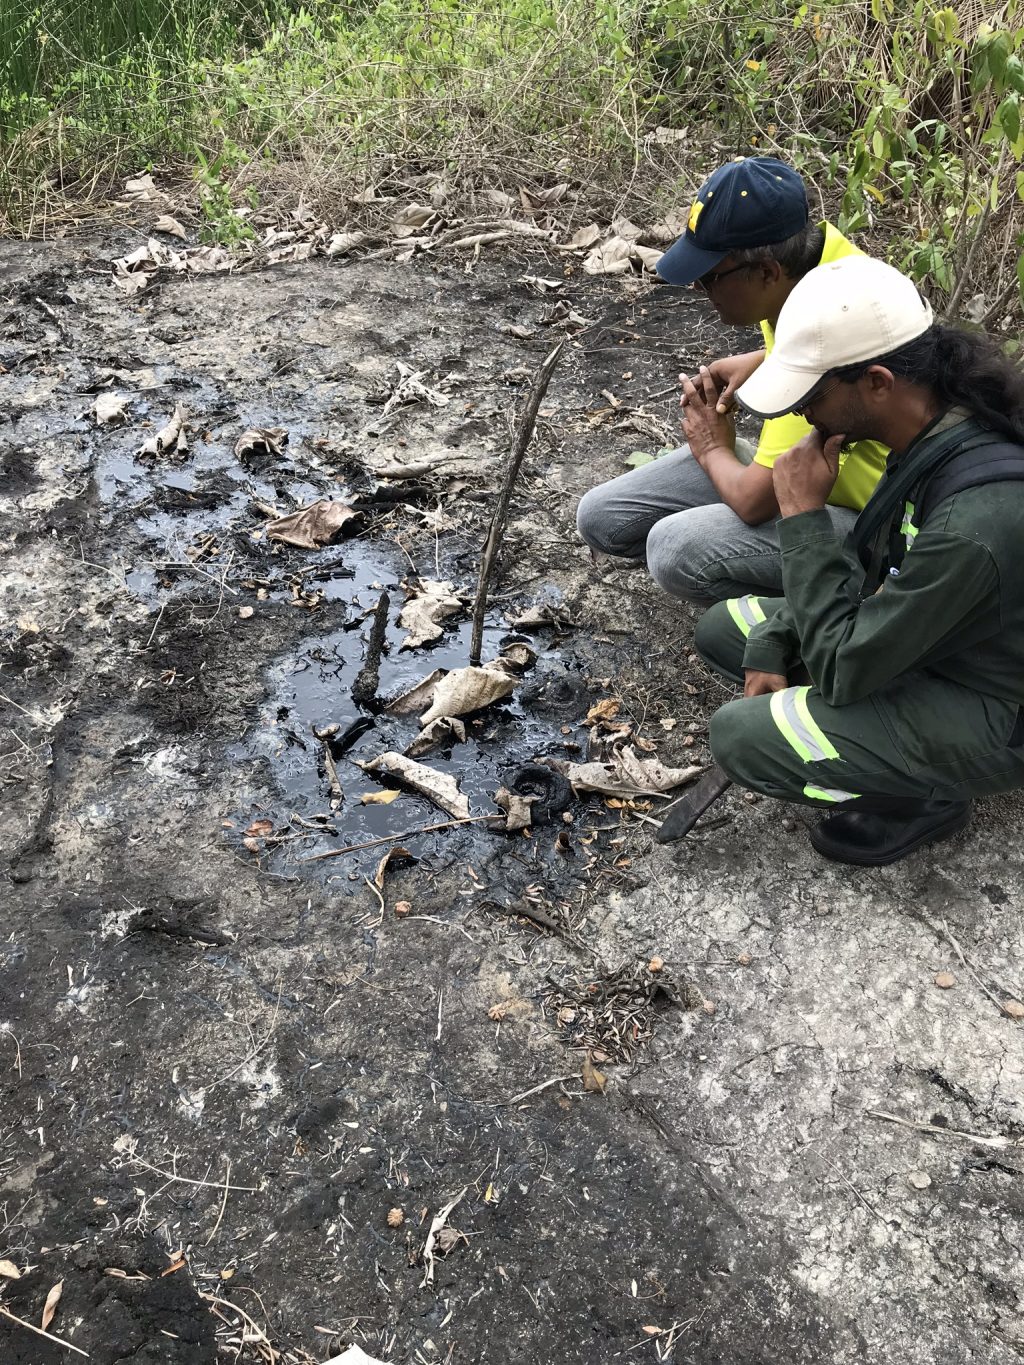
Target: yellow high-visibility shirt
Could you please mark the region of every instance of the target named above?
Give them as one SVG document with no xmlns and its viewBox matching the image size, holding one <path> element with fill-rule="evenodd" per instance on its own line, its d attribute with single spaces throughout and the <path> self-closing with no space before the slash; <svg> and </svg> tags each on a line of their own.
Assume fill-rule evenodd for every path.
<svg viewBox="0 0 1024 1365">
<path fill-rule="evenodd" d="M 860 511 L 869 499 L 882 473 L 890 450 L 873 440 L 854 443 L 847 452 L 841 454 L 839 475 L 828 499 L 829 503 Z M 788 450 L 812 429 L 803 418 L 792 413 L 767 420 L 762 427 L 754 459 L 755 463 L 771 468 L 778 456 Z M 825 240 L 819 264 L 831 263 L 844 257 L 863 253 L 830 224 L 822 222 Z M 774 345 L 774 328 L 763 320 L 760 324 L 764 339 L 766 352 L 770 353 Z"/>
</svg>

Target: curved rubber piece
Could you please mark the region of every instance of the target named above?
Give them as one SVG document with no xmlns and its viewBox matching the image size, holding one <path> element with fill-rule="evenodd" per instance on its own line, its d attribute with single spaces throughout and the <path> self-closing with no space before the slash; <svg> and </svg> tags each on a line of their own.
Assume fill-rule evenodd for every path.
<svg viewBox="0 0 1024 1365">
<path fill-rule="evenodd" d="M 509 789 L 519 795 L 538 797 L 531 806 L 532 824 L 548 824 L 553 817 L 568 808 L 573 799 L 573 791 L 568 779 L 553 769 L 538 763 L 527 763 L 518 769 L 508 781 Z"/>
</svg>

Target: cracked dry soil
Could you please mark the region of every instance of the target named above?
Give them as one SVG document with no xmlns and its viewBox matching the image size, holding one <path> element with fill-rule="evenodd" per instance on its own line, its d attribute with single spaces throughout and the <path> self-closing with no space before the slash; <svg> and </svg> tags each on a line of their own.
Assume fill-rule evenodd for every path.
<svg viewBox="0 0 1024 1365">
<path fill-rule="evenodd" d="M 551 343 L 552 298 L 520 278 L 561 269 L 542 257 L 386 265 L 313 263 L 255 274 L 164 283 L 131 303 L 112 295 L 103 268 L 123 242 L 5 248 L 0 351 L 2 395 L 0 765 L 5 861 L 0 977 L 0 1253 L 23 1273 L 1 1281 L 0 1309 L 37 1326 L 50 1286 L 64 1284 L 50 1331 L 98 1362 L 326 1361 L 354 1342 L 386 1362 L 836 1362 L 954 1365 L 1021 1360 L 1021 1029 L 995 1002 L 1021 994 L 1021 818 L 1017 800 L 989 802 L 969 835 L 887 871 L 826 867 L 807 848 L 802 814 L 732 794 L 685 843 L 659 848 L 637 810 L 581 800 L 558 850 L 550 826 L 518 840 L 472 827 L 403 841 L 419 861 L 388 872 L 381 905 L 368 884 L 380 850 L 304 865 L 308 852 L 424 825 L 437 814 L 417 797 L 362 808 L 357 795 L 374 787 L 352 761 L 409 734 L 383 718 L 338 765 L 347 798 L 334 816 L 310 725 L 353 719 L 349 693 L 379 589 L 394 602 L 382 686 L 461 661 L 466 623 L 453 622 L 438 650 L 399 655 L 394 618 L 411 565 L 471 593 L 487 511 L 525 379 Z M 506 611 L 556 601 L 573 625 L 542 636 L 533 697 L 482 716 L 454 764 L 482 809 L 508 761 L 573 751 L 589 704 L 611 693 L 667 763 L 703 757 L 706 716 L 725 694 L 690 658 L 693 617 L 628 568 L 590 564 L 571 528 L 578 494 L 660 440 L 635 407 L 670 425 L 674 374 L 732 344 L 686 294 L 571 277 L 561 292 L 594 325 L 574 338 L 551 387 L 516 502 L 486 639 L 493 650 L 510 631 Z M 648 1012 L 631 1065 L 603 1062 L 605 1093 L 584 1089 L 579 1037 L 547 1003 L 555 986 L 595 981 L 660 954 L 690 1005 Z M 316 553 L 266 544 L 254 500 L 286 508 L 324 494 L 373 491 L 372 470 L 397 459 L 445 463 L 407 502 L 370 505 L 357 535 Z M 178 399 L 188 408 L 192 446 L 184 462 L 136 460 L 133 453 Z M 82 1358 L 0 1314 L 2 1360 L 46 1365 Z M 400 359 L 451 395 L 447 406 L 380 407 Z M 232 452 L 245 426 L 288 427 L 285 458 L 247 467 Z M 459 1233 L 426 1284 L 423 1248 L 432 1217 L 462 1191 L 448 1224 Z M 87 409 L 105 383 L 131 396 L 124 425 L 95 428 Z M 290 837 L 242 844 L 256 818 Z M 555 932 L 515 912 L 542 907 Z"/>
</svg>

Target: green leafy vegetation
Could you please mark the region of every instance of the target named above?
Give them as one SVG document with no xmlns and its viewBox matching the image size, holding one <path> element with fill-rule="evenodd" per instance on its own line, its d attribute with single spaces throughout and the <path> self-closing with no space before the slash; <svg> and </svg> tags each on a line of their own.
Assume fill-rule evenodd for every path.
<svg viewBox="0 0 1024 1365">
<path fill-rule="evenodd" d="M 260 3 L 202 0 L 7 0 L 0 8 L 0 211 L 10 232 L 40 231 L 55 216 L 112 195 L 125 177 L 153 166 L 197 180 L 207 236 L 245 232 L 231 207 L 276 185 L 301 186 L 310 197 L 341 203 L 359 190 L 429 173 L 442 177 L 450 195 L 473 198 L 481 189 L 566 179 L 591 190 L 595 210 L 624 205 L 630 213 L 685 202 L 703 174 L 729 156 L 760 151 L 789 158 L 815 184 L 844 229 L 864 233 L 953 307 L 991 320 L 1018 306 L 1024 287 L 1023 38 L 1014 3 L 984 16 L 973 2 L 938 9 L 921 0 L 871 0 L 868 4 L 725 0 L 352 0 L 264 0 Z"/>
</svg>

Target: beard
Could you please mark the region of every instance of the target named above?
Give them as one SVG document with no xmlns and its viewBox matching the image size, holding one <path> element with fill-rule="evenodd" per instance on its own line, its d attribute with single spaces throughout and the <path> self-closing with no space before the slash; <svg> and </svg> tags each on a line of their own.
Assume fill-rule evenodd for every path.
<svg viewBox="0 0 1024 1365">
<path fill-rule="evenodd" d="M 814 426 L 820 436 L 823 443 L 835 436 L 842 434 L 844 439 L 839 453 L 847 454 L 855 443 L 866 438 L 851 430 L 850 425 L 838 425 L 833 427 L 821 422 L 815 422 Z"/>
</svg>

